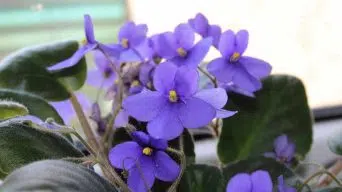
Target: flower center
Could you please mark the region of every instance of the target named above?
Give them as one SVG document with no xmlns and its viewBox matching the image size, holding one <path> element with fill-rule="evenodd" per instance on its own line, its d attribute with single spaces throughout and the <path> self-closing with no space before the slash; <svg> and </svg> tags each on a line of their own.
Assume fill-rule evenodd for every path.
<svg viewBox="0 0 342 192">
<path fill-rule="evenodd" d="M 143 150 L 143 154 L 147 156 L 151 156 L 153 151 L 154 150 L 149 147 L 145 147 Z"/>
<path fill-rule="evenodd" d="M 129 43 L 128 39 L 124 38 L 121 40 L 121 43 L 122 47 L 127 48 L 129 47 Z"/>
<path fill-rule="evenodd" d="M 162 60 L 162 58 L 158 56 L 154 56 L 153 59 L 153 60 L 156 64 L 160 64 Z"/>
<path fill-rule="evenodd" d="M 111 76 L 112 72 L 111 68 L 106 68 L 103 73 L 104 78 L 109 78 Z"/>
<path fill-rule="evenodd" d="M 120 173 L 124 176 L 123 177 L 127 179 L 128 177 L 128 171 L 124 170 Z"/>
<path fill-rule="evenodd" d="M 177 52 L 179 55 L 179 56 L 184 57 L 187 55 L 187 51 L 183 48 L 179 48 L 178 47 Z"/>
<path fill-rule="evenodd" d="M 238 60 L 240 57 L 241 56 L 240 53 L 236 52 L 234 52 L 230 58 L 230 61 L 233 62 L 239 61 Z"/>
<path fill-rule="evenodd" d="M 287 157 L 279 157 L 279 161 L 283 163 L 288 161 Z"/>
<path fill-rule="evenodd" d="M 170 90 L 169 93 L 169 100 L 172 102 L 177 102 L 178 101 L 178 97 L 176 91 L 174 90 Z"/>
<path fill-rule="evenodd" d="M 135 80 L 131 83 L 131 87 L 139 86 L 140 84 L 141 83 L 137 80 Z"/>
</svg>

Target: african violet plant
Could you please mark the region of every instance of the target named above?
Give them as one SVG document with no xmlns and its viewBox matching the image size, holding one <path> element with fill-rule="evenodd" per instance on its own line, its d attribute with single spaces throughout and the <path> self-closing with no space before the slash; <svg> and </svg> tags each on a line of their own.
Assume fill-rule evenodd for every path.
<svg viewBox="0 0 342 192">
<path fill-rule="evenodd" d="M 231 30 L 222 31 L 219 26 L 210 24 L 202 14 L 197 14 L 195 18 L 179 25 L 171 32 L 165 32 L 147 37 L 147 25 L 126 22 L 119 31 L 117 44 L 101 44 L 95 37 L 92 21 L 89 15 L 84 16 L 85 38 L 80 47 L 77 41 L 67 41 L 26 48 L 10 55 L 2 60 L 0 67 L 0 114 L 2 119 L 0 123 L 0 177 L 4 180 L 0 191 L 90 191 L 94 192 L 123 191 L 212 191 L 245 192 L 342 191 L 337 187 L 318 189 L 311 179 L 324 173 L 330 175 L 341 188 L 341 183 L 333 173 L 323 169 L 304 180 L 295 171 L 297 167 L 304 165 L 301 161 L 309 150 L 312 142 L 312 120 L 303 85 L 299 79 L 286 75 L 270 75 L 271 65 L 260 59 L 243 55 L 249 42 L 249 33 L 244 29 L 236 33 Z M 195 158 L 193 134 L 200 130 L 211 130 L 213 138 L 218 140 L 217 151 L 219 162 L 215 165 L 196 164 Z M 77 92 L 85 83 L 89 86 L 96 87 L 97 95 L 91 104 L 88 98 Z M 218 51 L 221 56 L 205 64 L 203 60 L 210 48 Z M 88 52 L 92 53 L 97 68 L 87 71 L 85 56 Z M 334 152 L 341 155 L 341 140 L 331 140 L 330 145 Z M 80 123 L 80 127 L 72 127 L 70 121 L 75 114 Z M 112 104 L 107 115 L 101 102 L 105 100 Z M 202 38 L 195 43 L 195 33 Z"/>
</svg>

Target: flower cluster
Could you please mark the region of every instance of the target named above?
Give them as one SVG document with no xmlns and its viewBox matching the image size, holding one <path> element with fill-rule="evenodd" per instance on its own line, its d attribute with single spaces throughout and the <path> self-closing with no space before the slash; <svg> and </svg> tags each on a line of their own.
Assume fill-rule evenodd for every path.
<svg viewBox="0 0 342 192">
<path fill-rule="evenodd" d="M 225 90 L 252 95 L 252 93 L 261 88 L 260 79 L 268 75 L 272 67 L 267 63 L 259 59 L 243 56 L 248 44 L 248 33 L 245 29 L 235 33 L 231 30 L 221 33 L 221 28 L 216 25 L 210 25 L 204 15 L 198 13 L 194 19 L 189 19 L 188 23 L 179 24 L 172 32 L 165 32 L 147 37 L 147 26 L 143 24 L 138 25 L 133 22 L 127 22 L 120 29 L 117 43 L 105 45 L 96 41 L 90 16 L 85 15 L 85 28 L 86 40 L 83 46 L 69 59 L 53 66 L 48 69 L 54 70 L 75 65 L 88 51 L 94 50 L 96 69 L 89 72 L 87 80 L 89 85 L 107 89 L 107 97 L 115 103 L 120 102 L 115 95 L 122 94 L 124 98 L 122 112 L 126 117 L 130 116 L 140 121 L 148 122 L 147 131 L 151 136 L 168 140 L 178 137 L 182 132 L 183 128 L 197 128 L 206 126 L 215 118 L 223 118 L 231 116 L 236 112 L 227 111 L 222 109 L 226 103 L 228 98 Z M 218 81 L 210 88 L 199 90 L 199 75 L 197 69 L 204 59 L 211 46 L 221 52 L 222 56 L 208 63 L 208 72 Z M 195 33 L 204 38 L 195 43 Z M 123 86 L 119 87 L 118 78 L 121 78 Z M 96 118 L 96 122 L 100 123 L 100 119 Z"/>
<path fill-rule="evenodd" d="M 178 177 L 180 170 L 179 165 L 165 153 L 167 146 L 167 141 L 179 137 L 185 128 L 189 129 L 205 127 L 214 120 L 230 117 L 237 112 L 223 109 L 228 100 L 227 91 L 232 91 L 252 96 L 254 92 L 261 88 L 261 79 L 271 73 L 271 66 L 263 60 L 242 55 L 248 46 L 249 36 L 247 30 L 241 30 L 236 33 L 230 30 L 223 32 L 219 26 L 210 24 L 203 14 L 197 14 L 195 18 L 191 19 L 186 23 L 179 24 L 174 30 L 149 36 L 147 35 L 148 27 L 144 24 L 136 24 L 130 21 L 125 23 L 118 32 L 117 43 L 103 44 L 95 39 L 93 24 L 89 15 L 84 16 L 84 25 L 86 38 L 79 50 L 70 58 L 48 68 L 48 70 L 53 71 L 71 67 L 77 64 L 86 53 L 93 51 L 96 68 L 88 72 L 87 83 L 91 86 L 101 89 L 106 89 L 105 99 L 112 101 L 113 105 L 113 127 L 126 127 L 129 117 L 138 121 L 147 123 L 146 130 L 147 134 L 142 130 L 136 131 L 130 134 L 133 140 L 119 144 L 110 150 L 109 157 L 110 162 L 113 167 L 127 171 L 128 175 L 127 182 L 132 191 L 146 191 L 151 188 L 156 178 L 165 181 L 173 181 Z M 108 127 L 108 120 L 102 117 L 100 106 L 96 102 L 91 106 L 92 112 L 91 119 L 97 124 L 99 133 L 103 134 Z M 209 62 L 206 69 L 202 65 L 210 48 L 216 49 L 222 56 Z M 210 81 L 210 86 L 201 89 L 199 85 L 201 71 Z M 253 181 L 254 175 L 258 176 L 259 172 L 255 172 L 252 176 L 242 175 L 244 179 Z M 233 180 L 226 190 L 233 190 L 235 185 Z M 202 37 L 199 41 L 195 41 L 196 34 Z M 265 173 L 260 172 L 260 175 L 266 178 Z"/>
<path fill-rule="evenodd" d="M 226 192 L 272 192 L 273 190 L 273 185 L 270 174 L 266 171 L 262 170 L 258 170 L 250 174 L 246 173 L 239 173 L 233 176 L 228 183 L 226 188 Z M 283 176 L 282 175 L 278 177 L 278 185 L 277 187 L 279 192 L 296 192 L 296 188 L 290 187 L 285 184 Z"/>
</svg>

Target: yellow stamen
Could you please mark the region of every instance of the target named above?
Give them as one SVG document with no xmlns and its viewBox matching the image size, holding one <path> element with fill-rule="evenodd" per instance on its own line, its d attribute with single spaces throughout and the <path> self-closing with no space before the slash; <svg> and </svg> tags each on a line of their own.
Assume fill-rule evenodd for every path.
<svg viewBox="0 0 342 192">
<path fill-rule="evenodd" d="M 240 57 L 240 53 L 236 52 L 234 52 L 230 58 L 231 63 L 232 62 L 236 62 Z"/>
<path fill-rule="evenodd" d="M 187 51 L 186 50 L 182 48 L 178 48 L 177 51 L 177 52 L 181 57 L 185 57 L 187 55 Z"/>
<path fill-rule="evenodd" d="M 121 43 L 122 47 L 127 48 L 128 48 L 129 44 L 129 43 L 128 39 L 124 38 L 121 40 Z"/>
<path fill-rule="evenodd" d="M 131 84 L 131 87 L 138 86 L 140 85 L 140 82 L 138 80 L 134 80 Z"/>
<path fill-rule="evenodd" d="M 114 84 L 118 84 L 119 82 L 119 80 L 117 78 L 114 82 Z"/>
<path fill-rule="evenodd" d="M 177 102 L 178 101 L 178 97 L 176 91 L 174 90 L 170 90 L 169 93 L 169 100 L 172 102 Z"/>
<path fill-rule="evenodd" d="M 81 42 L 82 45 L 86 45 L 88 43 L 86 38 L 84 38 Z"/>
<path fill-rule="evenodd" d="M 153 151 L 154 150 L 149 147 L 145 147 L 143 150 L 143 154 L 149 156 L 151 156 Z"/>
<path fill-rule="evenodd" d="M 158 56 L 154 56 L 153 59 L 153 60 L 156 64 L 160 64 L 162 60 L 162 58 Z"/>
<path fill-rule="evenodd" d="M 104 70 L 103 74 L 104 78 L 109 78 L 111 76 L 112 72 L 110 68 L 108 68 Z"/>
<path fill-rule="evenodd" d="M 128 178 L 128 171 L 124 170 L 120 173 L 122 174 L 124 178 Z"/>
</svg>

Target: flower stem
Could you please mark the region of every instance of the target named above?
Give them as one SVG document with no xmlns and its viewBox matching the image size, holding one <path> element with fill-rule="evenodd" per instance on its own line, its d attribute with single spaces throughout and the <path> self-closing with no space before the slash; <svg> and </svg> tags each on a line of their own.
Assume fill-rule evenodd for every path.
<svg viewBox="0 0 342 192">
<path fill-rule="evenodd" d="M 92 147 L 92 149 L 99 149 L 99 144 L 98 144 L 93 132 L 83 111 L 82 108 L 75 95 L 71 91 L 71 96 L 70 100 L 76 113 L 85 134 L 89 143 L 90 147 Z"/>
<path fill-rule="evenodd" d="M 113 62 L 109 56 L 104 50 L 100 49 L 101 53 L 102 52 L 106 58 L 118 75 L 117 81 L 118 79 L 119 90 L 117 95 L 116 93 L 116 98 L 115 98 L 117 106 L 115 108 L 113 114 L 109 119 L 105 132 L 102 138 L 102 142 L 105 146 L 104 147 L 104 151 L 107 152 L 111 146 L 112 141 L 110 139 L 112 134 L 114 134 L 113 125 L 117 116 L 121 110 L 123 98 L 123 92 L 124 86 L 121 73 L 120 74 L 120 70 L 117 70 L 114 63 Z"/>
<path fill-rule="evenodd" d="M 341 188 L 342 186 L 342 185 L 341 181 L 338 180 L 334 174 L 329 172 L 330 171 L 324 170 L 320 170 L 322 171 L 319 171 L 315 173 L 306 179 L 300 187 L 299 186 L 298 192 L 301 192 L 304 186 L 308 184 L 311 180 L 318 176 L 323 175 L 321 174 L 326 174 L 330 176 Z"/>
<path fill-rule="evenodd" d="M 99 49 L 105 56 L 108 61 L 112 66 L 118 76 L 119 91 L 118 98 L 118 105 L 115 109 L 112 116 L 110 118 L 108 123 L 104 134 L 102 138 L 102 142 L 100 142 L 104 145 L 100 145 L 100 160 L 101 168 L 104 173 L 108 179 L 117 184 L 118 184 L 122 191 L 126 192 L 130 192 L 129 188 L 119 175 L 113 168 L 110 164 L 107 157 L 108 152 L 112 142 L 110 139 L 114 131 L 113 126 L 115 120 L 117 116 L 118 115 L 122 105 L 123 96 L 123 92 L 124 86 L 121 73 L 116 69 L 115 65 L 108 55 L 103 49 L 99 48 Z"/>
<path fill-rule="evenodd" d="M 109 179 L 119 185 L 121 190 L 124 192 L 130 192 L 130 190 L 126 184 L 110 165 L 107 158 L 105 159 L 100 159 L 100 163 L 102 168 L 102 170 L 107 177 Z"/>
<path fill-rule="evenodd" d="M 219 120 L 217 117 L 211 125 L 210 124 L 208 128 L 211 129 L 212 135 L 213 136 L 216 138 L 219 137 Z"/>
<path fill-rule="evenodd" d="M 71 133 L 74 134 L 84 146 L 88 149 L 91 154 L 95 156 L 97 155 L 94 149 L 78 134 L 80 133 L 77 133 L 76 131 Z"/>
<path fill-rule="evenodd" d="M 171 148 L 169 148 L 165 149 L 169 152 L 176 154 L 178 156 L 180 160 L 180 172 L 176 180 L 170 187 L 168 190 L 168 192 L 175 192 L 180 181 L 185 170 L 186 166 L 186 159 L 185 155 L 183 151 L 179 151 L 175 149 Z"/>
<path fill-rule="evenodd" d="M 206 71 L 202 68 L 200 67 L 198 67 L 199 71 L 201 72 L 211 80 L 214 85 L 215 88 L 219 87 L 218 86 L 216 79 L 213 77 Z"/>
</svg>

